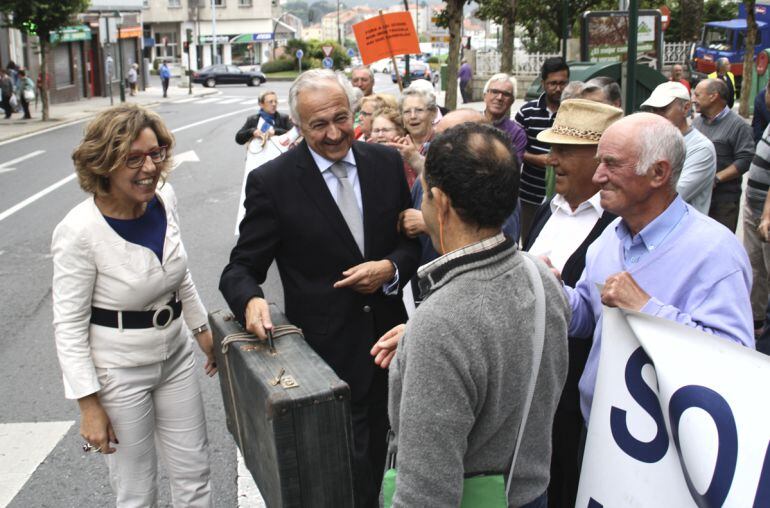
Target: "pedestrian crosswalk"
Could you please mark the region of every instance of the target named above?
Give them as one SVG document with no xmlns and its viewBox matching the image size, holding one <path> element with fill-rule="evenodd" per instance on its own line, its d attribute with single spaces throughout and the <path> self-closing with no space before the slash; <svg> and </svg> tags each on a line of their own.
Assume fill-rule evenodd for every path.
<svg viewBox="0 0 770 508">
<path fill-rule="evenodd" d="M 257 105 L 259 101 L 258 98 L 251 96 L 237 96 L 218 95 L 214 96 L 206 96 L 186 97 L 169 101 L 170 103 L 177 104 L 187 104 L 191 105 L 206 104 L 210 104 L 233 105 L 237 104 L 244 105 Z M 284 99 L 280 99 L 279 104 L 285 104 L 288 102 Z"/>
</svg>

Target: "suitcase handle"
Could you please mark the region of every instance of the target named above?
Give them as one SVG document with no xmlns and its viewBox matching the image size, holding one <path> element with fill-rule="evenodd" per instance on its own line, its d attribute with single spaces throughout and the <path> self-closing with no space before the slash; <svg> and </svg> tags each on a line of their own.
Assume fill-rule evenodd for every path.
<svg viewBox="0 0 770 508">
<path fill-rule="evenodd" d="M 227 335 L 223 338 L 221 346 L 222 355 L 227 355 L 231 343 L 238 342 L 261 343 L 265 342 L 249 332 L 238 332 Z M 304 338 L 304 335 L 301 329 L 292 325 L 278 325 L 273 328 L 273 338 L 276 339 L 283 336 L 291 334 L 298 334 Z"/>
</svg>

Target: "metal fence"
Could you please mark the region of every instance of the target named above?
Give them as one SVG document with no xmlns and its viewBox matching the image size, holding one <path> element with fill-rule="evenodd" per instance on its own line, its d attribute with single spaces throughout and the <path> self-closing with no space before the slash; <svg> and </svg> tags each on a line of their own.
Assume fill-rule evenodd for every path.
<svg viewBox="0 0 770 508">
<path fill-rule="evenodd" d="M 691 42 L 664 42 L 664 65 L 683 64 L 687 62 L 691 45 Z"/>
<path fill-rule="evenodd" d="M 513 76 L 524 75 L 538 75 L 545 59 L 556 56 L 560 56 L 560 53 L 533 53 L 531 54 L 523 53 L 514 54 L 513 71 Z M 489 51 L 476 54 L 476 75 L 490 75 L 499 72 L 500 66 L 500 53 L 496 51 Z"/>
</svg>

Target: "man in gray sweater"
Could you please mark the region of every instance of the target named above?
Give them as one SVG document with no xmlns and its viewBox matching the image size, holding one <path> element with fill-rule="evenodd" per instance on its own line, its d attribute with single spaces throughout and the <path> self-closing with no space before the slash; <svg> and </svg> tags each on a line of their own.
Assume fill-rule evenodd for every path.
<svg viewBox="0 0 770 508">
<path fill-rule="evenodd" d="M 432 142 L 421 177 L 424 190 L 422 212 L 432 243 L 442 256 L 420 268 L 420 285 L 424 300 L 409 322 L 390 368 L 389 414 L 393 432 L 388 455 L 396 455 L 397 477 L 393 507 L 461 506 L 464 476 L 501 473 L 507 478 L 533 369 L 533 341 L 535 326 L 535 297 L 524 259 L 515 242 L 501 233 L 502 224 L 516 206 L 519 174 L 509 142 L 501 132 L 487 125 L 463 124 L 448 130 Z M 508 500 L 509 506 L 545 507 L 551 452 L 550 428 L 567 372 L 567 326 L 571 315 L 560 285 L 541 260 L 536 262 L 545 290 L 545 339 L 533 397 L 514 470 Z"/>
<path fill-rule="evenodd" d="M 745 121 L 727 107 L 728 88 L 721 79 L 708 79 L 700 82 L 695 88 L 693 95 L 693 102 L 700 115 L 694 119 L 693 126 L 713 142 L 717 157 L 717 167 L 709 212 L 709 216 L 735 232 L 737 225 L 741 192 L 741 176 L 748 170 L 754 154 L 754 142 L 751 128 Z"/>
</svg>

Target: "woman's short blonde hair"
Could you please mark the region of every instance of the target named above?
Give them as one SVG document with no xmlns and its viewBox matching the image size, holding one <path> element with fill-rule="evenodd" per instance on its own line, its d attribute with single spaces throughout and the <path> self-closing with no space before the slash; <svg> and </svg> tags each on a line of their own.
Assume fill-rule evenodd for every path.
<svg viewBox="0 0 770 508">
<path fill-rule="evenodd" d="M 105 110 L 97 115 L 86 127 L 83 139 L 73 152 L 72 157 L 80 185 L 83 190 L 94 195 L 105 195 L 109 193 L 109 179 L 107 175 L 123 166 L 133 143 L 145 128 L 152 129 L 158 140 L 158 145 L 166 147 L 166 159 L 156 165 L 160 173 L 160 180 L 164 182 L 171 167 L 171 154 L 175 139 L 158 114 L 141 106 L 134 104 L 122 104 Z"/>
<path fill-rule="evenodd" d="M 373 95 L 365 96 L 361 101 L 361 106 L 370 102 L 374 104 L 375 112 L 381 109 L 386 108 L 390 108 L 397 109 L 397 101 L 395 97 L 389 94 L 371 94 Z"/>
<path fill-rule="evenodd" d="M 407 133 L 403 126 L 402 117 L 398 110 L 396 108 L 384 107 L 384 108 L 377 110 L 374 114 L 372 118 L 372 122 L 378 117 L 382 117 L 388 120 L 395 125 L 398 132 L 398 136 L 403 136 Z"/>
</svg>

